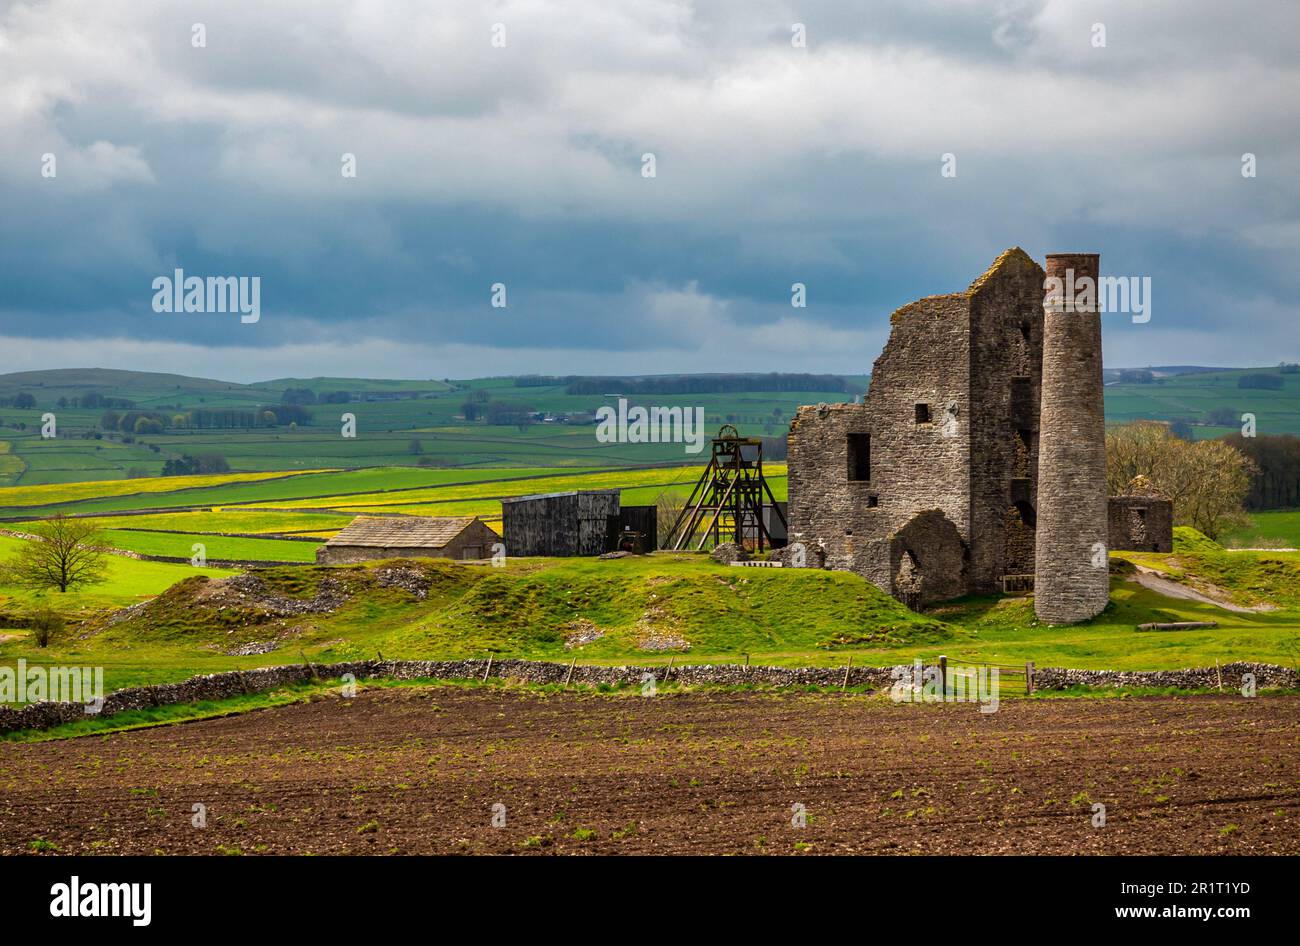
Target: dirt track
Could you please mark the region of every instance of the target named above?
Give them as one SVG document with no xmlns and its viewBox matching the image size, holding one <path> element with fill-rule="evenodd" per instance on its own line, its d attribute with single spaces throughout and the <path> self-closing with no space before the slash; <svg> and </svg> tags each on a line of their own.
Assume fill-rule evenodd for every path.
<svg viewBox="0 0 1300 946">
<path fill-rule="evenodd" d="M 1300 853 L 1300 698 L 1193 697 L 1104 700 L 1004 701 L 999 712 L 983 716 L 974 705 L 896 705 L 880 697 L 798 694 L 710 693 L 610 696 L 448 688 L 379 690 L 217 720 L 45 744 L 0 746 L 0 853 L 26 853 L 35 839 L 50 841 L 63 853 L 552 853 Z M 1092 826 L 1094 802 L 1106 804 L 1106 826 Z M 195 803 L 207 807 L 206 827 L 191 826 Z M 505 804 L 505 827 L 492 827 L 492 805 Z M 795 803 L 806 806 L 807 826 L 790 824 Z"/>
</svg>

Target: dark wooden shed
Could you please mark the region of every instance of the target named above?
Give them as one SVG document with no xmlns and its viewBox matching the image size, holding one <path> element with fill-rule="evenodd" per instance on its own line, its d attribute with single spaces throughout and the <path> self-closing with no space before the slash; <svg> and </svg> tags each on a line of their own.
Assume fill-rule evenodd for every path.
<svg viewBox="0 0 1300 946">
<path fill-rule="evenodd" d="M 601 490 L 584 490 L 514 497 L 502 500 L 504 545 L 508 556 L 567 556 L 598 555 L 605 551 L 610 517 L 619 517 L 619 491 L 615 489 Z"/>
</svg>

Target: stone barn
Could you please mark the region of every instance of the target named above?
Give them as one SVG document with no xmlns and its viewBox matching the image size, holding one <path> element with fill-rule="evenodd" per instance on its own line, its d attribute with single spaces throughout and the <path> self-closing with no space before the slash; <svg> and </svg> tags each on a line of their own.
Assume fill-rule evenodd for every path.
<svg viewBox="0 0 1300 946">
<path fill-rule="evenodd" d="M 1111 551 L 1135 551 L 1168 553 L 1173 551 L 1173 513 L 1171 501 L 1155 495 L 1127 495 L 1108 497 L 1108 546 Z"/>
<path fill-rule="evenodd" d="M 1033 573 L 1034 563 L 1039 437 L 1038 421 L 1043 348 L 1044 269 L 1016 247 L 1003 253 L 983 275 L 962 292 L 926 297 L 892 313 L 890 338 L 874 366 L 864 403 L 799 407 L 789 433 L 789 542 L 817 547 L 828 568 L 853 571 L 913 605 L 974 592 L 1001 591 L 1003 576 Z"/>
<path fill-rule="evenodd" d="M 598 555 L 606 551 L 611 519 L 618 520 L 620 511 L 620 491 L 615 489 L 600 490 L 582 490 L 515 497 L 502 500 L 503 534 L 507 554 L 511 556 L 575 556 Z"/>
<path fill-rule="evenodd" d="M 501 541 L 496 533 L 476 517 L 363 517 L 355 519 L 317 551 L 317 564 L 341 564 L 380 559 L 399 558 L 439 558 L 459 560 L 477 560 L 491 557 L 494 545 Z"/>
</svg>

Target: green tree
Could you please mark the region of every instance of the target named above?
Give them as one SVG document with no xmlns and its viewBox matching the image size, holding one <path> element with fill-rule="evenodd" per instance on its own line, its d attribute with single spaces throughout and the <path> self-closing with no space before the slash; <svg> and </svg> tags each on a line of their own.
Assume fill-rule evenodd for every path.
<svg viewBox="0 0 1300 946">
<path fill-rule="evenodd" d="M 1188 441 L 1175 436 L 1169 426 L 1155 422 L 1138 422 L 1110 429 L 1106 435 L 1108 493 L 1122 496 L 1136 477 L 1144 477 L 1158 493 L 1173 502 L 1175 524 L 1192 526 L 1211 538 L 1217 538 L 1226 527 L 1246 521 L 1243 503 L 1250 488 L 1256 466 L 1247 456 L 1223 440 Z"/>
<path fill-rule="evenodd" d="M 92 520 L 72 518 L 60 513 L 51 518 L 27 528 L 33 537 L 23 543 L 17 553 L 2 566 L 4 578 L 9 583 L 38 590 L 56 589 L 61 593 L 75 587 L 99 583 L 106 580 L 107 554 L 102 544 L 102 537 Z"/>
</svg>

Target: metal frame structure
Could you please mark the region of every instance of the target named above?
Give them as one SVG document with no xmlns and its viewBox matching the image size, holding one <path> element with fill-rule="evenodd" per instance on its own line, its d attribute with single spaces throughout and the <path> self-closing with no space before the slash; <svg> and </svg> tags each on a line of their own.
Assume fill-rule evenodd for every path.
<svg viewBox="0 0 1300 946">
<path fill-rule="evenodd" d="M 764 523 L 763 512 L 767 504 L 784 525 L 788 525 L 764 477 L 762 463 L 762 440 L 758 438 L 742 438 L 733 425 L 723 426 L 712 440 L 710 461 L 665 540 L 664 548 L 675 550 L 687 549 L 699 538 L 694 550 L 702 550 L 711 539 L 714 546 L 729 541 L 761 551 L 768 545 L 775 548 L 776 544 Z"/>
</svg>

